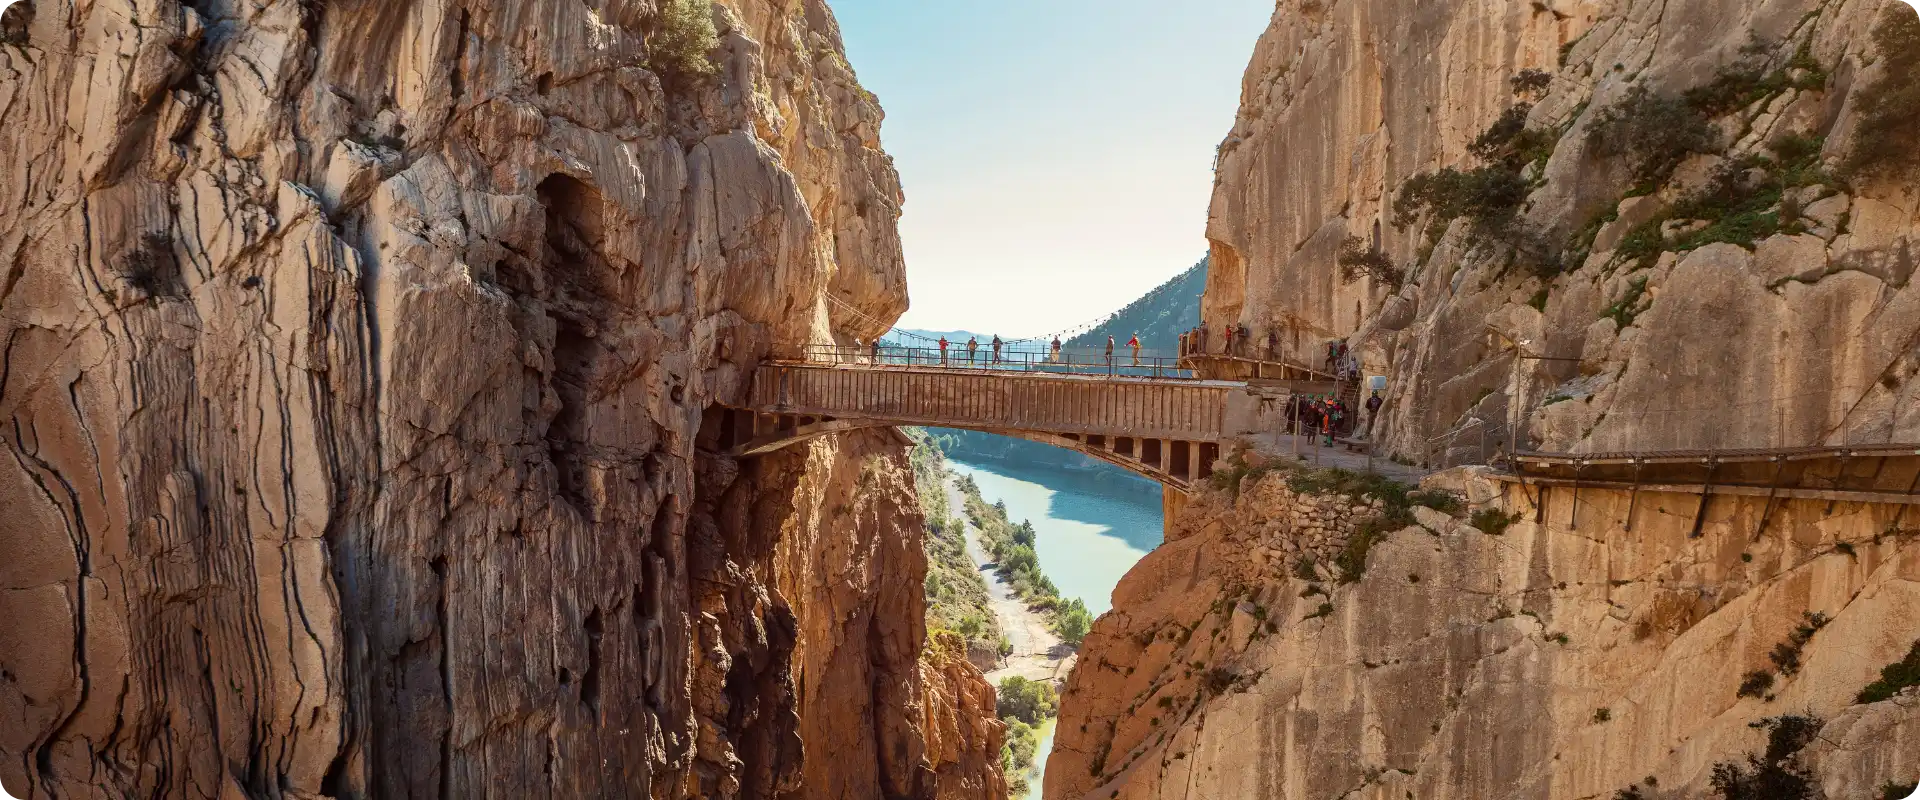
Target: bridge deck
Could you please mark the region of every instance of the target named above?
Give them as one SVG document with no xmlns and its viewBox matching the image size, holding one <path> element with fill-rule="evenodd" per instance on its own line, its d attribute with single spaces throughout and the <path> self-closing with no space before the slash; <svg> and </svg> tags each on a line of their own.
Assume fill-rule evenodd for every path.
<svg viewBox="0 0 1920 800">
<path fill-rule="evenodd" d="M 801 363 L 773 363 L 758 369 L 749 405 L 758 411 L 861 419 L 911 425 L 1169 439 L 1212 440 L 1224 436 L 1228 396 L 1246 389 L 1240 383 L 982 370 L 957 370 Z"/>
</svg>

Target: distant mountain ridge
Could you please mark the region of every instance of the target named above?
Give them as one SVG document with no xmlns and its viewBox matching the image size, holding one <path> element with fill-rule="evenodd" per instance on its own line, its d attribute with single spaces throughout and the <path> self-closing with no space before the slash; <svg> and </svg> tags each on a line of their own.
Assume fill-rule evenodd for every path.
<svg viewBox="0 0 1920 800">
<path fill-rule="evenodd" d="M 1113 335 L 1117 344 L 1123 344 L 1137 331 L 1144 349 L 1171 353 L 1177 349 L 1180 334 L 1198 325 L 1200 301 L 1206 282 L 1209 263 L 1208 257 L 1203 257 L 1199 262 L 1124 307 L 1110 320 L 1062 344 L 1069 348 L 1103 348 L 1106 336 Z M 882 337 L 886 344 L 904 346 L 924 346 L 944 336 L 953 344 L 962 345 L 970 338 L 976 338 L 984 346 L 993 339 L 994 334 L 963 330 L 940 331 L 911 328 L 896 328 Z M 1024 337 L 1004 336 L 1005 341 L 1029 341 Z"/>
<path fill-rule="evenodd" d="M 1067 342 L 1067 347 L 1104 347 L 1106 336 L 1113 336 L 1117 344 L 1124 344 L 1135 332 L 1139 335 L 1143 348 L 1152 351 L 1172 353 L 1177 350 L 1180 334 L 1198 325 L 1200 320 L 1200 299 L 1206 283 L 1210 257 L 1203 257 L 1198 263 L 1121 309 L 1113 319 Z"/>
</svg>

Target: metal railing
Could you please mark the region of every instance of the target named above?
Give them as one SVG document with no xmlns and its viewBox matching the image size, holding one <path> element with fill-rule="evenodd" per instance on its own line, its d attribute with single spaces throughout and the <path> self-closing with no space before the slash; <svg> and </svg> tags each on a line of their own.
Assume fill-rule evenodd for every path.
<svg viewBox="0 0 1920 800">
<path fill-rule="evenodd" d="M 776 350 L 777 354 L 793 354 L 783 359 L 812 364 L 871 367 L 1015 372 L 1170 380 L 1197 380 L 1197 374 L 1192 369 L 1182 366 L 1178 357 L 1158 352 L 1120 348 L 1108 355 L 1103 349 L 1034 347 L 1024 343 L 1019 347 L 1003 347 L 996 351 L 987 343 L 970 349 L 964 342 L 943 350 L 937 347 L 913 347 L 889 344 L 869 345 L 812 345 Z"/>
<path fill-rule="evenodd" d="M 1435 470 L 1461 466 L 1494 464 L 1510 449 L 1509 425 L 1476 417 L 1457 427 L 1427 440 L 1424 455 L 1426 465 Z"/>
</svg>

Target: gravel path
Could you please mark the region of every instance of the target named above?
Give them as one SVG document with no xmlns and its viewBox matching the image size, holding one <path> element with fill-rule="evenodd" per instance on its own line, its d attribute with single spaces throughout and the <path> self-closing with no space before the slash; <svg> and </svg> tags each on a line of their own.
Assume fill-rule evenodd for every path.
<svg viewBox="0 0 1920 800">
<path fill-rule="evenodd" d="M 1043 614 L 1029 610 L 992 568 L 993 558 L 985 549 L 979 530 L 964 516 L 965 498 L 952 480 L 946 484 L 951 506 L 965 525 L 968 553 L 988 585 L 993 609 L 1012 649 L 999 668 L 986 674 L 987 679 L 996 685 L 1004 677 L 1018 675 L 1035 680 L 1064 679 L 1075 657 L 1075 651 L 1051 631 Z"/>
</svg>

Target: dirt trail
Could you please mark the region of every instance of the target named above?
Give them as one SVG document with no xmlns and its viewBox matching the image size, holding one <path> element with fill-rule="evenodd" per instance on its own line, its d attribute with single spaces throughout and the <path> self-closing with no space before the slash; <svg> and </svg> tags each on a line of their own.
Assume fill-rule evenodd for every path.
<svg viewBox="0 0 1920 800">
<path fill-rule="evenodd" d="M 986 678 L 996 685 L 1004 677 L 1016 675 L 1036 680 L 1064 680 L 1076 656 L 1074 649 L 1063 642 L 1049 627 L 1045 615 L 1031 610 L 1015 596 L 1011 588 L 992 568 L 994 560 L 985 547 L 979 529 L 964 515 L 965 499 L 951 477 L 945 484 L 951 506 L 965 525 L 968 554 L 988 583 L 993 609 L 1012 649 L 999 668 L 987 673 Z"/>
</svg>

